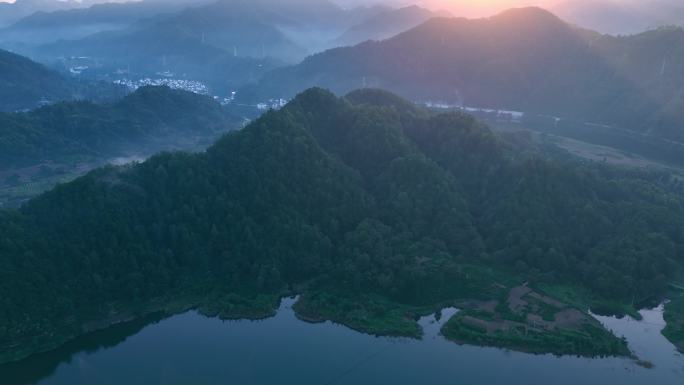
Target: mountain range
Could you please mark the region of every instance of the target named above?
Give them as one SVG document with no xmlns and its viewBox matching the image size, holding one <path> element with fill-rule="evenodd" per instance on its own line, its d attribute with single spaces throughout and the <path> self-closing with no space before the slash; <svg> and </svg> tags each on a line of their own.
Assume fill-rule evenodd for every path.
<svg viewBox="0 0 684 385">
<path fill-rule="evenodd" d="M 220 0 L 212 2 L 166 4 L 158 1 L 147 0 L 139 3 L 107 4 L 93 6 L 85 9 L 35 14 L 0 32 L 0 39 L 7 45 L 15 45 L 34 55 L 53 56 L 77 52 L 81 55 L 103 57 L 108 48 L 144 41 L 156 40 L 157 44 L 171 46 L 184 41 L 192 41 L 199 45 L 205 45 L 242 57 L 269 57 L 293 62 L 299 60 L 314 49 L 311 45 L 327 44 L 326 37 L 322 37 L 315 43 L 311 38 L 317 36 L 337 36 L 357 20 L 361 21 L 386 9 L 382 8 L 358 8 L 346 10 L 328 1 L 290 0 L 283 1 L 263 0 Z M 110 55 L 115 58 L 118 52 Z"/>
<path fill-rule="evenodd" d="M 86 62 L 90 76 L 110 78 L 115 73 L 130 77 L 155 76 L 160 72 L 171 73 L 176 77 L 206 82 L 215 94 L 224 95 L 246 83 L 255 81 L 264 73 L 281 65 L 282 61 L 297 62 L 318 47 L 329 47 L 330 41 L 356 23 L 388 10 L 383 7 L 364 7 L 347 10 L 327 1 L 290 0 L 284 1 L 260 0 L 256 1 L 236 0 L 189 4 L 180 2 L 167 5 L 162 2 L 147 0 L 140 3 L 106 4 L 61 12 L 35 14 L 0 32 L 0 41 L 36 60 L 69 70 L 73 65 L 68 63 L 71 58 L 79 58 Z"/>
<path fill-rule="evenodd" d="M 13 2 L 4 2 L 0 3 L 0 27 L 8 25 L 13 23 L 36 12 L 44 11 L 45 12 L 68 9 L 84 6 L 92 2 L 67 1 L 47 0 L 17 0 Z"/>
<path fill-rule="evenodd" d="M 416 6 L 397 9 L 382 6 L 343 8 L 331 1 L 289 0 L 284 1 L 264 0 L 224 0 L 189 3 L 182 1 L 169 3 L 155 0 L 147 0 L 140 2 L 99 4 L 89 7 L 56 12 L 38 12 L 0 31 L 0 43 L 42 61 L 52 61 L 61 56 L 91 56 L 106 61 L 115 61 L 123 55 L 119 47 L 134 47 L 142 42 L 153 42 L 157 52 L 163 50 L 169 55 L 180 52 L 191 56 L 203 46 L 221 50 L 233 56 L 259 58 L 268 57 L 292 63 L 299 61 L 307 55 L 342 44 L 351 44 L 365 40 L 385 38 L 412 27 L 432 16 L 441 15 Z M 127 56 L 136 57 L 144 53 L 133 49 Z"/>
<path fill-rule="evenodd" d="M 149 0 L 129 2 L 114 2 L 100 3 L 87 6 L 83 3 L 78 7 L 55 11 L 43 10 L 31 14 L 4 28 L 0 29 L 0 41 L 7 46 L 21 47 L 32 46 L 63 40 L 76 40 L 100 32 L 126 29 L 138 22 L 165 14 L 179 11 L 192 5 L 198 5 L 202 2 Z"/>
<path fill-rule="evenodd" d="M 511 110 L 560 118 L 570 118 L 594 124 L 613 126 L 679 141 L 684 140 L 684 131 L 680 128 L 684 120 L 683 96 L 684 80 L 676 69 L 684 66 L 684 30 L 677 28 L 664 28 L 624 37 L 605 35 L 571 26 L 547 11 L 537 8 L 512 9 L 493 17 L 484 19 L 434 18 L 413 29 L 381 42 L 367 42 L 353 47 L 337 48 L 309 57 L 298 65 L 277 69 L 263 77 L 259 84 L 245 88 L 241 94 L 244 100 L 278 97 L 289 98 L 306 87 L 321 86 L 342 94 L 358 87 L 367 86 L 385 88 L 417 102 L 431 101 L 470 107 Z"/>
</svg>

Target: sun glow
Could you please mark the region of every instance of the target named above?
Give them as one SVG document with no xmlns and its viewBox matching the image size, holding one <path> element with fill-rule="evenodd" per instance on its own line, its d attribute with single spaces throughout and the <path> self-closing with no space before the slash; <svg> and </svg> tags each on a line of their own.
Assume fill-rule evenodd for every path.
<svg viewBox="0 0 684 385">
<path fill-rule="evenodd" d="M 513 7 L 536 6 L 551 6 L 560 2 L 560 0 L 424 0 L 422 5 L 435 9 L 446 9 L 458 16 L 484 16 L 493 14 L 505 9 Z"/>
</svg>

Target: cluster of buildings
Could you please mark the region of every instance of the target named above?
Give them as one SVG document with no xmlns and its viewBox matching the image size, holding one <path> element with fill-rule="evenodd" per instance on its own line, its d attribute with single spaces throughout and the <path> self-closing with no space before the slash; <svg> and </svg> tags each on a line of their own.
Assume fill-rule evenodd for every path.
<svg viewBox="0 0 684 385">
<path fill-rule="evenodd" d="M 207 86 L 201 82 L 193 80 L 188 80 L 168 78 L 164 78 L 159 78 L 155 79 L 149 78 L 144 78 L 136 80 L 123 79 L 115 80 L 114 83 L 126 86 L 133 91 L 141 87 L 148 86 L 167 86 L 173 89 L 178 89 L 204 95 L 209 95 L 209 90 Z"/>
<path fill-rule="evenodd" d="M 431 109 L 454 109 L 463 111 L 477 116 L 486 117 L 494 117 L 499 121 L 507 121 L 515 123 L 521 122 L 524 116 L 524 113 L 519 111 L 504 110 L 470 107 L 439 102 L 425 102 L 424 106 Z"/>
<path fill-rule="evenodd" d="M 271 99 L 267 102 L 263 103 L 260 103 L 256 105 L 257 109 L 262 110 L 266 110 L 270 109 L 277 110 L 282 108 L 289 102 L 286 100 L 281 98 L 279 99 Z"/>
</svg>

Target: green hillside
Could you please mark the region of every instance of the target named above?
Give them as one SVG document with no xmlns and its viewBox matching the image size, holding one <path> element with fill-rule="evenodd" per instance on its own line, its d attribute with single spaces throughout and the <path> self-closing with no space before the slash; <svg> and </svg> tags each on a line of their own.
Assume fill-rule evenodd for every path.
<svg viewBox="0 0 684 385">
<path fill-rule="evenodd" d="M 500 298 L 502 292 L 564 284 L 589 289 L 593 300 L 611 301 L 625 307 L 638 306 L 635 300 L 659 299 L 668 291 L 668 280 L 682 261 L 682 198 L 670 191 L 663 176 L 550 159 L 512 144 L 469 116 L 460 113 L 432 114 L 382 91 L 358 91 L 342 99 L 318 88 L 301 93 L 284 110 L 269 112 L 242 130 L 228 134 L 202 154 L 166 153 L 135 166 L 102 168 L 30 201 L 19 210 L 0 213 L 0 360 L 14 359 L 36 351 L 50 349 L 86 331 L 162 309 L 171 312 L 193 307 L 226 318 L 267 316 L 273 312 L 278 297 L 288 292 L 303 295 L 297 314 L 311 320 L 331 319 L 374 334 L 420 335 L 412 317 L 458 301 Z M 541 332 L 539 351 L 584 355 L 626 355 L 625 344 L 592 322 Z M 540 317 L 554 313 L 539 304 Z"/>
</svg>

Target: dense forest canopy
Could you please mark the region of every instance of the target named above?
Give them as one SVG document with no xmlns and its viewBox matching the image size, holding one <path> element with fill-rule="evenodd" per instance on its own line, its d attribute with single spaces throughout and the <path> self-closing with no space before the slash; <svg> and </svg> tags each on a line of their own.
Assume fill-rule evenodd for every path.
<svg viewBox="0 0 684 385">
<path fill-rule="evenodd" d="M 0 111 L 11 111 L 36 108 L 42 104 L 52 103 L 63 100 L 84 99 L 105 100 L 123 96 L 126 90 L 114 85 L 89 82 L 78 82 L 65 78 L 56 72 L 44 66 L 19 55 L 0 49 Z"/>
<path fill-rule="evenodd" d="M 240 125 L 240 119 L 228 113 L 212 98 L 166 87 L 144 87 L 116 102 L 108 104 L 96 104 L 84 101 L 62 102 L 23 113 L 0 113 L 0 171 L 16 167 L 40 164 L 49 161 L 61 162 L 103 158 L 117 156 L 132 152 L 150 153 L 152 149 L 163 147 L 162 143 L 173 141 L 178 144 L 196 137 L 214 137 Z"/>
<path fill-rule="evenodd" d="M 684 216 L 681 196 L 670 191 L 663 175 L 625 171 L 597 165 L 547 159 L 531 149 L 527 152 L 492 132 L 489 128 L 463 113 L 432 114 L 384 91 L 362 90 L 340 99 L 320 88 L 303 92 L 282 110 L 269 112 L 242 130 L 228 134 L 202 154 L 165 153 L 136 166 L 102 168 L 31 201 L 17 211 L 0 212 L 0 356 L 5 358 L 52 346 L 81 332 L 86 323 L 109 317 L 118 304 L 141 304 L 178 293 L 278 294 L 293 288 L 308 292 L 343 290 L 349 296 L 376 295 L 399 304 L 432 304 L 461 296 L 470 288 L 467 266 L 478 265 L 517 272 L 531 282 L 560 283 L 583 286 L 604 297 L 627 303 L 663 296 L 669 280 L 682 263 Z"/>
</svg>

